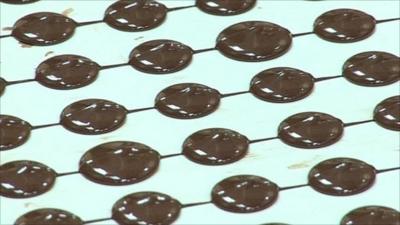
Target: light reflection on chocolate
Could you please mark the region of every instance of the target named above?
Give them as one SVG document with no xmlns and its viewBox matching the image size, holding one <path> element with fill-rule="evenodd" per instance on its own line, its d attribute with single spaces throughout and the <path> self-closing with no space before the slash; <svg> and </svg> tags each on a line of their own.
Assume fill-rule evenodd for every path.
<svg viewBox="0 0 400 225">
<path fill-rule="evenodd" d="M 51 208 L 43 208 L 41 209 L 33 210 L 19 217 L 13 225 L 83 225 L 84 223 L 79 217 L 67 211 L 59 209 Z"/>
<path fill-rule="evenodd" d="M 375 107 L 374 112 L 374 119 L 379 125 L 383 127 L 391 130 L 400 131 L 400 96 L 394 96 L 386 99 L 381 102 Z"/>
<path fill-rule="evenodd" d="M 240 14 L 248 11 L 253 8 L 256 2 L 256 0 L 196 0 L 196 6 L 201 10 L 207 13 L 215 15 L 227 16 Z"/>
<path fill-rule="evenodd" d="M 17 147 L 25 143 L 28 139 L 30 135 L 32 127 L 29 123 L 16 117 L 7 115 L 0 115 L 0 151 L 2 151 L 12 149 Z"/>
<path fill-rule="evenodd" d="M 386 207 L 380 206 L 365 206 L 353 210 L 346 214 L 341 221 L 340 225 L 400 225 L 400 212 L 394 209 Z"/>
</svg>

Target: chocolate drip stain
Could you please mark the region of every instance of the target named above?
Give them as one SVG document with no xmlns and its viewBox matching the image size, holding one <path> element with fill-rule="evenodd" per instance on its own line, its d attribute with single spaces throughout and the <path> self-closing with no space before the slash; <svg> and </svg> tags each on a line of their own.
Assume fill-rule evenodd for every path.
<svg viewBox="0 0 400 225">
<path fill-rule="evenodd" d="M 286 29 L 278 25 L 272 23 L 260 21 L 248 21 L 235 24 L 222 31 L 217 38 L 217 43 L 216 48 L 224 55 L 235 60 L 254 62 L 269 60 L 281 56 L 289 50 L 292 42 L 292 37 L 290 32 Z"/>
<path fill-rule="evenodd" d="M 374 167 L 360 160 L 349 158 L 333 158 L 321 162 L 312 168 L 308 176 L 310 186 L 317 191 L 325 194 L 337 196 L 346 196 L 360 193 L 366 190 L 372 186 L 375 180 L 376 175 L 376 171 Z"/>
<path fill-rule="evenodd" d="M 394 96 L 386 99 L 381 102 L 375 107 L 374 112 L 374 120 L 381 126 L 387 129 L 398 131 L 400 131 L 400 96 Z"/>
<path fill-rule="evenodd" d="M 227 16 L 240 14 L 248 11 L 253 8 L 256 2 L 256 0 L 206 0 L 196 0 L 196 6 L 201 10 L 204 12 L 215 15 Z"/>
<path fill-rule="evenodd" d="M 41 12 L 37 13 L 30 14 L 21 18 L 14 24 L 14 28 L 12 34 L 17 40 L 21 42 L 29 45 L 44 46 L 56 44 L 63 42 L 70 38 L 73 34 L 77 25 L 77 23 L 71 19 L 60 14 L 53 13 L 49 12 Z"/>
<path fill-rule="evenodd" d="M 108 185 L 126 185 L 139 182 L 149 177 L 154 174 L 158 167 L 160 159 L 160 156 L 158 152 L 143 144 L 134 142 L 118 141 L 101 144 L 95 147 L 86 152 L 81 158 L 79 170 L 85 177 L 97 183 Z"/>
<path fill-rule="evenodd" d="M 59 209 L 51 208 L 43 208 L 41 209 L 33 210 L 19 217 L 13 225 L 83 225 L 84 223 L 79 217 L 67 211 Z"/>
<path fill-rule="evenodd" d="M 56 177 L 56 172 L 52 169 L 41 163 L 33 161 L 14 161 L 6 163 L 0 166 L 0 195 L 5 197 L 14 198 L 27 198 L 32 197 L 43 194 L 51 189 L 54 184 Z"/>
<path fill-rule="evenodd" d="M 0 115 L 0 151 L 2 151 L 12 149 L 17 147 L 25 143 L 28 139 L 30 135 L 32 127 L 29 123 L 16 117 L 7 115 Z"/>
<path fill-rule="evenodd" d="M 259 211 L 269 207 L 278 199 L 279 188 L 276 184 L 262 177 L 250 175 L 239 175 L 227 178 L 215 185 L 212 191 L 212 202 L 218 207 L 224 210 L 239 213 L 249 213 Z"/>
<path fill-rule="evenodd" d="M 353 210 L 346 214 L 341 221 L 340 225 L 400 225 L 400 212 L 394 209 L 386 207 L 380 206 L 365 206 Z"/>
<path fill-rule="evenodd" d="M 365 13 L 361 11 L 350 9 L 336 9 L 327 12 L 318 17 L 314 23 L 314 32 L 321 38 L 333 42 L 346 43 L 359 41 L 365 39 L 374 33 L 376 24 L 376 20 L 372 16 Z"/>
<path fill-rule="evenodd" d="M 343 122 L 339 119 L 327 114 L 318 112 L 303 112 L 291 116 L 284 120 L 279 126 L 278 131 L 278 135 L 281 140 L 287 144 L 295 147 L 308 149 L 319 148 L 331 145 L 339 140 L 343 134 L 344 126 Z"/>
</svg>

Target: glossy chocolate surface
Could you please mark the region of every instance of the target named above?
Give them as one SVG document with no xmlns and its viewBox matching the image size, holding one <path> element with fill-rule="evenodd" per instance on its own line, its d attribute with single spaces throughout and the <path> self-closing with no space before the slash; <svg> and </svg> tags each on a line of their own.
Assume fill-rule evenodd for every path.
<svg viewBox="0 0 400 225">
<path fill-rule="evenodd" d="M 189 47 L 181 43 L 175 41 L 169 40 L 153 40 L 141 44 L 133 49 L 130 55 L 130 60 L 129 62 L 131 66 L 143 72 L 148 73 L 159 74 L 172 73 L 181 70 L 187 66 L 192 60 L 193 50 Z"/>
<path fill-rule="evenodd" d="M 0 97 L 2 95 L 7 85 L 7 83 L 4 79 L 0 77 Z"/>
<path fill-rule="evenodd" d="M 400 58 L 392 54 L 384 52 L 374 51 L 364 52 L 355 55 L 350 58 L 344 63 L 343 68 L 343 74 L 345 78 L 355 84 L 365 86 L 382 86 L 390 84 L 400 80 Z"/>
<path fill-rule="evenodd" d="M 104 21 L 110 26 L 116 29 L 123 31 L 131 31 L 129 32 L 148 30 L 154 28 L 158 26 L 165 20 L 167 12 L 167 8 L 162 4 L 158 2 L 151 0 L 119 0 L 111 5 L 105 12 Z"/>
<path fill-rule="evenodd" d="M 65 41 L 70 38 L 73 34 L 77 25 L 77 23 L 71 19 L 60 14 L 48 12 L 40 12 L 36 13 L 30 14 L 21 18 L 14 24 L 14 28 L 12 31 L 12 35 L 18 40 L 23 43 L 30 45 L 44 46 L 49 45 L 57 44 Z"/>
<path fill-rule="evenodd" d="M 140 143 L 123 141 L 118 141 L 114 142 L 110 142 L 99 145 L 86 152 L 82 157 L 80 161 L 79 171 L 88 179 L 98 183 L 109 185 L 126 185 L 139 182 L 149 177 L 154 174 L 158 167 L 160 159 L 159 153 L 147 146 Z"/>
<path fill-rule="evenodd" d="M 33 210 L 19 217 L 13 225 L 84 225 L 83 221 L 77 216 L 67 211 L 59 209 L 51 208 L 43 208 L 41 209 Z"/>
<path fill-rule="evenodd" d="M 375 181 L 376 171 L 374 167 L 360 160 L 349 158 L 333 158 L 321 162 L 312 168 L 308 175 L 309 185 L 317 191 L 325 194 L 337 196 L 346 196 L 360 193 L 371 187 Z"/>
<path fill-rule="evenodd" d="M 99 72 L 100 66 L 96 63 L 87 58 L 81 56 L 75 55 L 60 55 L 48 59 L 44 61 L 37 67 L 36 72 L 36 80 L 41 84 L 49 88 L 65 90 L 79 88 L 87 85 L 91 83 L 96 79 Z"/>
<path fill-rule="evenodd" d="M 1 0 L 1 2 L 12 4 L 26 4 L 38 1 L 40 0 Z"/>
<path fill-rule="evenodd" d="M 400 225 L 400 213 L 394 209 L 386 207 L 380 206 L 365 206 L 353 210 L 346 214 L 341 221 L 340 225 Z"/>
<path fill-rule="evenodd" d="M 256 2 L 256 0 L 196 0 L 196 6 L 201 10 L 207 13 L 215 15 L 223 15 L 221 16 L 235 15 L 243 13 L 248 11 L 253 8 Z"/>
<path fill-rule="evenodd" d="M 279 126 L 278 131 L 278 135 L 281 140 L 287 144 L 295 147 L 308 149 L 319 148 L 331 145 L 339 140 L 343 134 L 344 126 L 343 122 L 339 119 L 327 114 L 318 112 L 303 112 L 291 116 L 284 120 Z"/>
<path fill-rule="evenodd" d="M 314 31 L 319 37 L 328 41 L 334 42 L 345 43 L 354 42 L 362 40 L 372 35 L 375 29 L 376 21 L 372 16 L 365 13 L 361 11 L 350 9 L 336 9 L 327 12 L 318 17 L 314 23 Z"/>
<path fill-rule="evenodd" d="M 60 122 L 63 127 L 75 133 L 91 135 L 107 133 L 115 130 L 122 126 L 126 118 L 127 110 L 122 106 L 116 103 L 107 100 L 99 99 L 87 99 L 78 101 L 71 104 L 64 109 L 60 117 Z"/>
<path fill-rule="evenodd" d="M 212 202 L 218 207 L 224 210 L 239 213 L 249 213 L 259 211 L 269 207 L 276 201 L 279 191 L 279 187 L 274 183 L 262 177 L 250 175 L 240 175 L 227 178 L 215 185 L 212 191 Z"/>
<path fill-rule="evenodd" d="M 25 143 L 28 139 L 32 128 L 30 124 L 27 122 L 16 117 L 7 115 L 0 115 L 0 151 L 12 149 L 17 147 Z"/>
<path fill-rule="evenodd" d="M 377 123 L 383 127 L 391 130 L 400 131 L 400 96 L 394 96 L 386 99 L 381 102 L 375 107 L 374 112 L 374 119 Z"/>
<path fill-rule="evenodd" d="M 146 225 L 169 225 L 173 223 L 178 217 L 180 213 L 182 207 L 179 201 L 176 200 L 167 195 L 161 193 L 153 192 L 138 192 L 126 196 L 117 201 L 114 205 L 112 211 L 112 217 L 118 224 L 125 225 L 137 225 L 141 224 Z"/>
<path fill-rule="evenodd" d="M 183 154 L 190 160 L 194 162 L 206 165 L 222 165 L 231 163 L 239 160 L 243 158 L 246 154 L 248 150 L 249 146 L 249 142 L 248 138 L 235 131 L 227 129 L 219 128 L 211 128 L 198 131 L 189 136 L 183 143 Z"/>
<path fill-rule="evenodd" d="M 220 101 L 220 93 L 216 90 L 212 88 L 208 87 L 204 85 L 192 83 L 183 83 L 170 86 L 161 91 L 157 96 L 155 100 L 155 106 L 158 111 L 167 116 L 179 119 L 192 119 L 202 117 L 207 115 L 213 112 L 218 108 Z"/>
<path fill-rule="evenodd" d="M 52 169 L 38 162 L 25 160 L 23 161 L 14 161 L 6 163 L 0 166 L 0 195 L 5 197 L 14 198 L 27 198 L 36 196 L 44 193 L 50 190 L 54 184 L 56 177 L 56 172 Z"/>
<path fill-rule="evenodd" d="M 314 79 L 312 75 L 306 72 L 297 69 L 286 67 L 276 67 L 278 68 L 273 68 L 263 71 L 258 74 L 251 80 L 250 89 L 251 93 L 258 98 L 265 101 L 280 103 L 291 102 L 296 101 L 302 99 L 306 97 L 312 92 L 314 85 Z"/>
<path fill-rule="evenodd" d="M 266 61 L 281 56 L 289 50 L 292 42 L 292 37 L 290 32 L 284 28 L 272 23 L 259 21 L 248 21 L 235 24 L 227 28 L 220 33 L 217 39 L 217 43 L 216 48 L 224 55 L 235 60 L 246 61 Z"/>
</svg>

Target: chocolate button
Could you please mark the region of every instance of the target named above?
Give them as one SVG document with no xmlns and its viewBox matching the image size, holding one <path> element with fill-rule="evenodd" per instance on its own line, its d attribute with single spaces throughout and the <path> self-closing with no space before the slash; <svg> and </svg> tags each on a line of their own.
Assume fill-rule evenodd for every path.
<svg viewBox="0 0 400 225">
<path fill-rule="evenodd" d="M 278 135 L 281 140 L 287 144 L 295 147 L 308 149 L 325 147 L 330 145 L 338 141 L 341 137 L 343 133 L 344 124 L 341 120 L 334 117 L 330 115 L 324 113 L 314 112 L 306 112 L 293 115 L 284 120 L 280 125 L 278 129 Z"/>
<path fill-rule="evenodd" d="M 243 13 L 250 10 L 255 5 L 256 1 L 257 0 L 233 0 L 235 1 L 229 0 L 196 0 L 196 6 L 201 10 L 205 12 L 210 14 L 227 16 L 228 15 L 235 15 Z"/>
<path fill-rule="evenodd" d="M 0 97 L 2 95 L 7 85 L 7 83 L 4 79 L 0 77 Z"/>
<path fill-rule="evenodd" d="M 278 196 L 279 188 L 276 184 L 262 177 L 250 175 L 241 175 L 237 176 L 234 176 L 224 179 L 215 186 L 212 191 L 212 202 L 218 207 L 224 210 L 239 213 L 249 213 L 259 211 L 269 207 L 275 202 Z"/>
<path fill-rule="evenodd" d="M 394 209 L 380 206 L 364 206 L 351 211 L 346 215 L 345 215 L 340 224 L 343 225 L 400 225 L 400 213 Z"/>
<path fill-rule="evenodd" d="M 0 195 L 5 197 L 14 198 L 27 198 L 36 196 L 44 193 L 50 190 L 54 184 L 56 177 L 56 172 L 52 169 L 38 162 L 24 160 L 26 161 L 15 161 L 4 164 L 0 166 Z"/>
<path fill-rule="evenodd" d="M 297 69 L 285 67 L 279 67 L 266 70 L 258 74 L 251 80 L 250 89 L 251 93 L 258 98 L 265 101 L 281 103 L 297 101 L 306 97 L 312 92 L 314 85 L 314 79 L 312 75 L 306 72 Z"/>
<path fill-rule="evenodd" d="M 105 13 L 104 21 L 110 26 L 116 29 L 123 31 L 137 31 L 148 30 L 154 28 L 158 26 L 165 20 L 167 12 L 167 8 L 162 4 L 152 0 L 120 0 L 108 7 Z"/>
<path fill-rule="evenodd" d="M 27 213 L 18 218 L 14 224 L 15 225 L 84 225 L 83 221 L 77 216 L 67 211 L 59 209 L 49 208 L 44 208 L 42 209 L 38 209 Z"/>
<path fill-rule="evenodd" d="M 112 211 L 112 217 L 118 224 L 125 225 L 137 225 L 141 224 L 146 225 L 169 225 L 173 223 L 178 217 L 182 206 L 178 201 L 165 194 L 154 192 L 138 192 L 126 196 L 117 201 L 114 205 Z"/>
<path fill-rule="evenodd" d="M 220 128 L 212 128 L 198 131 L 189 136 L 184 142 L 183 147 L 183 153 L 188 159 L 197 163 L 208 165 L 222 165 L 231 163 L 239 160 L 245 156 L 248 150 L 249 144 L 249 140 L 244 136 L 239 133 L 232 130 Z"/>
<path fill-rule="evenodd" d="M 157 170 L 161 156 L 154 150 L 147 146 L 140 143 L 118 141 L 116 142 L 111 142 L 102 144 L 95 147 L 86 152 L 82 157 L 80 161 L 80 167 L 79 171 L 88 179 L 98 183 L 109 185 L 125 185 L 139 182 L 151 176 Z"/>
<path fill-rule="evenodd" d="M 83 134 L 91 135 L 107 133 L 115 130 L 122 126 L 126 118 L 127 110 L 122 106 L 110 101 L 101 99 L 87 99 L 73 103 L 65 108 L 62 113 L 60 118 L 62 126 L 71 131 L 76 133 Z"/>
<path fill-rule="evenodd" d="M 131 66 L 143 72 L 149 73 L 160 74 L 170 73 L 175 72 L 181 70 L 187 66 L 192 60 L 193 50 L 189 47 L 181 43 L 175 41 L 169 40 L 154 40 L 143 43 L 135 48 L 133 50 L 130 55 L 130 60 L 129 62 Z"/>
<path fill-rule="evenodd" d="M 389 98 L 388 98 L 379 103 L 375 108 L 374 113 L 374 120 L 380 125 L 385 128 L 397 131 L 400 131 L 400 96 L 394 96 Z"/>
<path fill-rule="evenodd" d="M 370 188 L 375 181 L 376 171 L 374 167 L 360 160 L 349 158 L 332 158 L 334 159 L 329 159 L 322 162 L 313 167 L 309 173 L 308 178 L 310 186 L 317 191 L 325 194 L 337 196 L 346 196 L 360 193 Z"/>
<path fill-rule="evenodd" d="M 335 42 L 346 43 L 359 41 L 365 39 L 371 35 L 375 31 L 376 20 L 372 16 L 365 13 L 361 11 L 350 9 L 336 9 L 327 12 L 318 17 L 314 23 L 314 31 L 319 37 L 328 41 Z"/>
<path fill-rule="evenodd" d="M 281 56 L 289 50 L 292 42 L 292 37 L 290 32 L 286 29 L 275 24 L 261 21 L 249 21 L 235 24 L 227 28 L 220 33 L 217 39 L 217 43 L 216 47 L 221 53 L 230 58 L 242 61 L 266 61 Z"/>
<path fill-rule="evenodd" d="M 192 83 L 183 83 L 170 86 L 161 91 L 157 96 L 155 100 L 155 108 L 163 114 L 167 116 L 179 119 L 190 119 L 202 117 L 207 115 L 215 111 L 219 105 L 220 101 L 220 93 L 216 90 L 211 88 L 204 85 Z"/>
<path fill-rule="evenodd" d="M 20 19 L 14 24 L 14 28 L 11 34 L 18 40 L 26 44 L 31 45 L 43 46 L 57 44 L 65 41 L 72 36 L 77 25 L 76 22 L 71 19 L 60 14 L 53 13 L 47 12 L 39 12 L 41 13 L 36 13 L 25 16 Z"/>
<path fill-rule="evenodd" d="M 60 55 L 48 59 L 43 62 L 37 67 L 36 72 L 36 80 L 41 84 L 47 87 L 55 89 L 60 89 L 64 90 L 77 88 L 85 86 L 93 82 L 96 78 L 99 72 L 100 66 L 96 63 L 87 58 L 81 56 L 75 55 Z"/>
<path fill-rule="evenodd" d="M 372 51 L 370 52 L 365 52 L 357 54 L 348 59 L 343 66 L 343 74 L 347 80 L 358 85 L 367 86 L 382 86 L 394 83 L 400 79 L 400 60 L 397 56 L 384 52 Z"/>
<path fill-rule="evenodd" d="M 0 151 L 7 150 L 18 147 L 26 142 L 30 135 L 31 129 L 31 125 L 27 122 L 20 119 L 19 118 L 7 115 L 0 115 Z"/>
<path fill-rule="evenodd" d="M 38 1 L 40 0 L 1 0 L 1 2 L 12 4 L 26 4 Z"/>
</svg>

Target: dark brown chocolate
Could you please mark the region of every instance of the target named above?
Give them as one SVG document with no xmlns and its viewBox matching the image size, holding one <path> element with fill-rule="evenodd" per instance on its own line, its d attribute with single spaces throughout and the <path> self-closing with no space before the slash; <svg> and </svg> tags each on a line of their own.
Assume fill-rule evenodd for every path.
<svg viewBox="0 0 400 225">
<path fill-rule="evenodd" d="M 0 115 L 0 151 L 12 149 L 17 147 L 25 143 L 28 139 L 32 128 L 30 124 L 27 122 L 16 117 L 7 115 Z"/>
<path fill-rule="evenodd" d="M 204 85 L 192 83 L 183 83 L 170 86 L 161 91 L 157 96 L 155 100 L 155 106 L 158 111 L 167 116 L 179 119 L 192 119 L 202 117 L 207 115 L 213 112 L 218 108 L 220 101 L 221 94 L 218 91 L 212 88 L 208 87 Z"/>
<path fill-rule="evenodd" d="M 349 158 L 332 158 L 319 163 L 310 170 L 308 177 L 309 185 L 317 191 L 325 194 L 337 196 L 346 196 L 360 193 L 370 188 L 374 183 L 376 175 L 376 169 L 372 166 L 360 160 Z"/>
<path fill-rule="evenodd" d="M 400 212 L 394 209 L 386 207 L 380 206 L 364 206 L 351 211 L 342 218 L 340 225 L 400 225 Z"/>
<path fill-rule="evenodd" d="M 327 12 L 323 14 L 316 19 L 314 23 L 314 32 L 321 38 L 333 42 L 346 43 L 359 41 L 365 39 L 371 35 L 372 35 L 375 29 L 376 21 L 372 16 L 361 11 L 356 10 L 352 9 L 336 9 Z"/>
<path fill-rule="evenodd" d="M 23 161 L 14 161 L 6 163 L 0 166 L 0 195 L 5 197 L 14 198 L 27 198 L 32 197 L 43 194 L 51 189 L 55 182 L 56 176 L 57 175 L 55 171 L 45 165 L 38 162 L 25 160 Z"/>
<path fill-rule="evenodd" d="M 41 12 L 37 13 L 30 14 L 21 18 L 14 24 L 14 28 L 12 31 L 12 35 L 19 41 L 26 44 L 31 45 L 44 46 L 56 44 L 63 42 L 70 38 L 73 34 L 77 25 L 77 23 L 71 19 L 60 14 L 48 12 Z"/>
<path fill-rule="evenodd" d="M 12 4 L 26 4 L 38 1 L 40 0 L 1 0 L 1 2 Z"/>
<path fill-rule="evenodd" d="M 212 202 L 218 207 L 224 210 L 239 213 L 249 213 L 259 211 L 270 207 L 277 199 L 279 191 L 279 187 L 274 183 L 262 177 L 250 175 L 240 175 L 227 178 L 215 185 L 212 191 Z"/>
<path fill-rule="evenodd" d="M 292 35 L 288 30 L 278 25 L 272 23 L 259 21 L 248 21 L 235 24 L 222 31 L 217 38 L 217 43 L 216 48 L 224 55 L 235 60 L 246 61 L 266 61 L 281 56 L 289 50 L 292 42 Z"/>
<path fill-rule="evenodd" d="M 343 74 L 345 78 L 355 84 L 365 86 L 382 86 L 390 84 L 400 80 L 400 58 L 392 54 L 384 52 L 374 51 L 364 52 L 355 55 L 350 58 L 344 63 L 343 68 Z"/>
<path fill-rule="evenodd" d="M 207 13 L 215 15 L 223 15 L 221 16 L 235 15 L 243 13 L 248 11 L 253 8 L 256 2 L 256 0 L 233 0 L 235 1 L 229 0 L 196 0 L 196 6 L 201 10 Z"/>
<path fill-rule="evenodd" d="M 105 12 L 104 21 L 110 26 L 116 29 L 123 31 L 131 31 L 129 32 L 148 30 L 154 28 L 158 26 L 165 20 L 167 12 L 167 8 L 162 4 L 158 2 L 151 0 L 119 0 L 107 8 Z"/>
<path fill-rule="evenodd" d="M 36 72 L 36 80 L 41 84 L 49 88 L 65 90 L 79 88 L 87 85 L 91 83 L 96 79 L 100 69 L 100 66 L 96 63 L 89 59 L 81 56 L 75 55 L 60 55 L 48 59 L 44 61 L 37 67 Z"/>
<path fill-rule="evenodd" d="M 251 93 L 258 98 L 265 101 L 280 103 L 291 102 L 296 101 L 302 99 L 306 97 L 312 92 L 314 85 L 314 79 L 312 75 L 306 72 L 297 69 L 286 67 L 276 67 L 278 68 L 273 68 L 263 71 L 255 76 L 251 81 L 250 88 Z"/>
<path fill-rule="evenodd" d="M 278 135 L 281 140 L 287 144 L 295 147 L 308 149 L 319 148 L 323 147 L 328 146 L 338 141 L 342 136 L 344 128 L 343 122 L 339 119 L 327 114 L 318 112 L 303 112 L 291 116 L 284 120 L 279 126 L 278 131 Z"/>
<path fill-rule="evenodd" d="M 118 224 L 125 225 L 169 225 L 173 223 L 178 217 L 180 213 L 182 206 L 180 202 L 174 199 L 167 195 L 161 193 L 153 192 L 138 192 L 126 196 L 117 201 L 114 205 L 112 211 L 112 217 Z"/>
<path fill-rule="evenodd" d="M 153 40 L 141 44 L 133 49 L 130 55 L 130 60 L 129 62 L 131 66 L 141 71 L 146 73 L 161 74 L 172 73 L 181 70 L 187 66 L 192 61 L 193 50 L 189 47 L 181 43 L 175 41 L 169 40 Z"/>
<path fill-rule="evenodd" d="M 117 141 L 115 142 L 110 142 L 99 145 L 86 152 L 82 157 L 80 161 L 79 171 L 88 179 L 97 183 L 108 185 L 125 185 L 139 182 L 149 177 L 155 173 L 158 167 L 160 159 L 160 156 L 158 152 L 147 146 L 140 143 L 121 141 Z"/>
<path fill-rule="evenodd" d="M 381 102 L 375 107 L 374 112 L 374 119 L 379 125 L 383 127 L 391 130 L 400 131 L 400 96 L 394 96 L 386 99 Z"/>
<path fill-rule="evenodd" d="M 66 107 L 61 114 L 60 118 L 60 122 L 63 127 L 73 132 L 81 134 L 93 135 L 107 133 L 115 130 L 122 126 L 126 118 L 127 110 L 122 106 L 116 103 L 107 100 L 99 99 L 86 99 L 79 101 L 75 102 Z"/>
<path fill-rule="evenodd" d="M 7 83 L 4 79 L 0 77 L 0 97 L 2 95 L 7 85 Z"/>
<path fill-rule="evenodd" d="M 194 162 L 206 165 L 222 165 L 232 163 L 241 159 L 246 155 L 249 147 L 249 142 L 248 138 L 235 131 L 227 129 L 219 128 L 210 128 L 208 129 L 201 130 L 192 134 L 184 141 L 183 146 L 183 154 L 190 160 Z"/>
<path fill-rule="evenodd" d="M 79 217 L 67 211 L 59 209 L 51 208 L 43 208 L 41 209 L 33 210 L 19 217 L 13 225 L 83 225 L 84 223 Z"/>
</svg>

